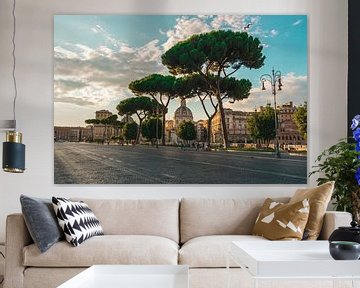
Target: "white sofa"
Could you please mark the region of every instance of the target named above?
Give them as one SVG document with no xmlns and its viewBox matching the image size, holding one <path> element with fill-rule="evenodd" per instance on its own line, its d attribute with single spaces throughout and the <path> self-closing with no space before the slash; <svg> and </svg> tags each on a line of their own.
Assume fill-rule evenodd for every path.
<svg viewBox="0 0 360 288">
<path fill-rule="evenodd" d="M 42 254 L 33 243 L 21 214 L 8 215 L 6 231 L 6 256 L 4 288 L 48 288 L 55 287 L 92 265 L 97 264 L 168 264 L 175 265 L 179 264 L 190 265 L 190 288 L 224 288 L 227 279 L 226 266 L 226 255 L 231 241 L 238 240 L 269 241 L 261 237 L 250 235 L 258 213 L 264 199 L 200 199 L 186 198 L 181 200 L 175 199 L 143 200 L 126 200 L 80 199 L 88 204 L 100 221 L 105 235 L 91 238 L 78 247 L 73 247 L 65 241 L 58 242 L 46 252 Z M 350 214 L 343 212 L 326 212 L 321 238 L 325 240 L 336 227 L 350 224 L 351 218 Z M 231 262 L 231 286 L 242 282 L 242 271 Z M 289 199 L 276 199 L 284 202 Z"/>
</svg>

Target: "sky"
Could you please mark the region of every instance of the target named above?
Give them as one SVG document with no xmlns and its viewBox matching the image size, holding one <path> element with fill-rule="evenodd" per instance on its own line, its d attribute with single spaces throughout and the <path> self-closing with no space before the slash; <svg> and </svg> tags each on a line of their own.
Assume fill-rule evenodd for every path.
<svg viewBox="0 0 360 288">
<path fill-rule="evenodd" d="M 273 104 L 273 97 L 268 83 L 266 84 L 267 90 L 261 91 L 260 75 L 269 74 L 273 68 L 281 72 L 283 88 L 277 94 L 277 103 L 281 105 L 292 100 L 296 106 L 306 102 L 308 95 L 307 62 L 307 17 L 303 15 L 55 15 L 54 20 L 54 126 L 85 126 L 85 119 L 95 118 L 95 111 L 103 109 L 116 113 L 116 106 L 122 100 L 134 96 L 128 88 L 130 82 L 154 73 L 169 74 L 168 69 L 161 64 L 161 55 L 179 41 L 185 40 L 194 34 L 204 33 L 216 30 L 244 31 L 259 39 L 263 48 L 263 53 L 266 57 L 263 67 L 255 69 L 240 68 L 233 76 L 239 79 L 244 78 L 253 82 L 249 98 L 233 103 L 225 103 L 224 106 L 234 110 L 251 111 L 268 103 Z M 195 121 L 206 118 L 200 103 L 194 98 L 187 101 L 187 106 L 192 110 Z M 167 119 L 172 119 L 176 108 L 180 106 L 180 100 L 176 99 L 170 102 Z"/>
</svg>

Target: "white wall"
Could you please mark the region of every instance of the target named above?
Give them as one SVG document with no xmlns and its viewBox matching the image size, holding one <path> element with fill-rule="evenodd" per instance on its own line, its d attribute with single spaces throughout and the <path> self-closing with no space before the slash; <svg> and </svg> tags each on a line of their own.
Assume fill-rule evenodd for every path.
<svg viewBox="0 0 360 288">
<path fill-rule="evenodd" d="M 130 198 L 209 197 L 249 197 L 286 196 L 292 194 L 297 186 L 227 185 L 88 185 L 53 185 L 53 87 L 53 15 L 61 13 L 66 14 L 113 14 L 117 13 L 136 14 L 191 14 L 198 13 L 207 14 L 211 13 L 244 14 L 307 14 L 309 18 L 309 119 L 310 123 L 309 168 L 320 151 L 346 135 L 346 112 L 347 98 L 346 83 L 347 61 L 347 1 L 339 0 L 183 0 L 124 0 L 120 1 L 108 0 L 47 0 L 18 0 L 17 7 L 18 28 L 17 33 L 17 76 L 19 92 L 18 105 L 18 127 L 23 133 L 27 151 L 27 171 L 22 176 L 0 172 L 0 242 L 4 241 L 6 215 L 10 213 L 20 211 L 19 198 L 20 193 L 41 197 L 60 196 L 78 196 L 98 198 Z M 11 105 L 13 90 L 11 75 L 11 37 L 12 27 L 11 8 L 12 0 L 1 0 L 0 8 L 0 119 L 11 119 Z M 4 133 L 0 133 L 1 142 L 4 138 Z M 314 185 L 314 180 L 309 184 Z"/>
</svg>

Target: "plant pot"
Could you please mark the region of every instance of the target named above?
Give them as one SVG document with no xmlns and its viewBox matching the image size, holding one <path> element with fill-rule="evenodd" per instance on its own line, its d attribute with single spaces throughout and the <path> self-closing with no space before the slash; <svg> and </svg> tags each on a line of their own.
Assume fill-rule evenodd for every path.
<svg viewBox="0 0 360 288">
<path fill-rule="evenodd" d="M 336 260 L 358 260 L 360 256 L 360 244 L 356 242 L 338 241 L 332 241 L 329 246 L 329 250 L 332 257 Z"/>
<path fill-rule="evenodd" d="M 360 226 L 358 226 L 357 222 L 353 221 L 349 224 L 352 225 L 348 227 L 346 226 L 340 227 L 337 229 L 333 231 L 329 238 L 329 242 L 334 241 L 341 241 L 356 242 L 360 244 Z"/>
</svg>

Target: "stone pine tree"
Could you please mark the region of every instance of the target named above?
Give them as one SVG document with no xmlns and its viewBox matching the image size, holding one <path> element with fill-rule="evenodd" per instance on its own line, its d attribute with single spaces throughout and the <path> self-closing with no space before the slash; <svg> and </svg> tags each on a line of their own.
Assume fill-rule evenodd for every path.
<svg viewBox="0 0 360 288">
<path fill-rule="evenodd" d="M 194 74 L 192 75 L 178 78 L 176 82 L 176 90 L 178 95 L 188 98 L 195 97 L 199 99 L 207 118 L 207 144 L 210 148 L 211 139 L 212 121 L 218 111 L 219 104 L 217 101 L 215 92 L 200 74 Z M 240 80 L 230 77 L 222 80 L 220 84 L 221 98 L 222 102 L 228 100 L 232 102 L 241 100 L 246 98 L 250 95 L 251 83 L 248 79 L 240 79 Z M 210 106 L 206 104 L 210 102 Z M 211 80 L 215 82 L 215 79 Z"/>
<path fill-rule="evenodd" d="M 148 97 L 142 96 L 138 97 L 128 98 L 119 102 L 116 108 L 118 110 L 118 114 L 122 116 L 125 115 L 131 115 L 135 114 L 138 118 L 139 122 L 137 135 L 136 142 L 139 143 L 142 125 L 143 122 L 148 116 L 156 113 L 156 109 L 158 105 L 156 101 Z"/>
<path fill-rule="evenodd" d="M 165 122 L 167 110 L 170 100 L 176 97 L 174 86 L 176 78 L 170 75 L 166 76 L 158 74 L 153 74 L 139 80 L 135 80 L 129 84 L 129 88 L 135 95 L 140 96 L 149 96 L 157 102 L 161 110 L 160 112 L 162 116 L 162 132 L 166 131 L 165 130 Z M 165 133 L 162 133 L 162 145 L 165 145 Z"/>
<path fill-rule="evenodd" d="M 262 46 L 258 38 L 253 37 L 244 32 L 225 31 L 221 30 L 202 34 L 195 35 L 184 41 L 179 42 L 162 55 L 162 62 L 173 75 L 185 75 L 200 74 L 213 91 L 217 100 L 221 117 L 223 138 L 225 147 L 229 146 L 228 136 L 223 105 L 223 101 L 221 98 L 221 81 L 237 72 L 241 68 L 257 69 L 263 66 L 265 58 L 262 52 Z"/>
<path fill-rule="evenodd" d="M 112 115 L 108 117 L 100 120 L 100 124 L 102 124 L 106 127 L 104 127 L 103 137 L 103 141 L 108 138 L 108 127 L 116 125 L 117 120 L 118 116 L 116 115 Z"/>
<path fill-rule="evenodd" d="M 100 120 L 98 119 L 89 119 L 85 120 L 85 123 L 89 125 L 91 125 L 91 129 L 92 137 L 91 141 L 94 141 L 94 125 L 99 124 L 100 124 Z"/>
</svg>

